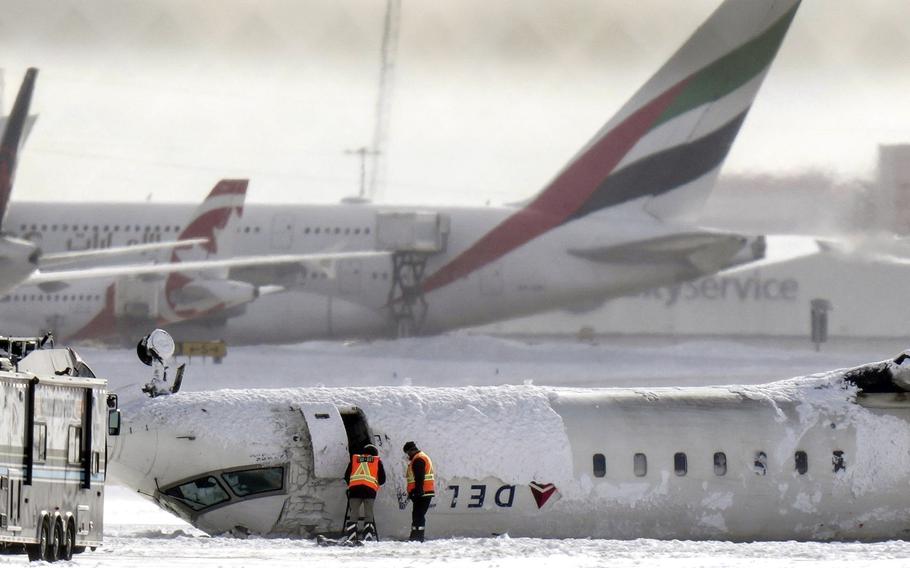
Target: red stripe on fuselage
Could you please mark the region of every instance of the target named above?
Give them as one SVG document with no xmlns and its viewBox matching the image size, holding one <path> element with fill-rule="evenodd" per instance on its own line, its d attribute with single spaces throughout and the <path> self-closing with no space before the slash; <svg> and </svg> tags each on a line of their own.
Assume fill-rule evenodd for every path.
<svg viewBox="0 0 910 568">
<path fill-rule="evenodd" d="M 91 339 L 95 339 L 112 336 L 117 327 L 117 319 L 114 312 L 115 288 L 115 284 L 110 284 L 105 291 L 104 301 L 104 305 L 101 311 L 87 324 L 70 337 L 69 340 Z"/>
<path fill-rule="evenodd" d="M 565 222 L 583 205 L 635 144 L 646 134 L 692 77 L 687 77 L 627 118 L 599 140 L 563 172 L 528 206 L 512 215 L 447 264 L 426 279 L 423 285 L 424 293 L 444 286 L 477 270 Z"/>
</svg>

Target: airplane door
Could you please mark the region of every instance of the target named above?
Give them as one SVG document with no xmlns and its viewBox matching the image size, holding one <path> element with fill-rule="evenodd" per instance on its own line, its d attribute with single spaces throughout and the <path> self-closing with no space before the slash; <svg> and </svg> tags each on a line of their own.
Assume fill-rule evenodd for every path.
<svg viewBox="0 0 910 568">
<path fill-rule="evenodd" d="M 341 293 L 346 294 L 359 294 L 361 290 L 361 260 L 342 260 L 338 262 L 339 280 L 339 288 Z"/>
<path fill-rule="evenodd" d="M 314 462 L 314 475 L 319 478 L 338 478 L 350 461 L 347 432 L 339 410 L 334 405 L 325 403 L 308 403 L 301 405 L 300 411 L 303 415 L 310 433 Z"/>
<path fill-rule="evenodd" d="M 271 246 L 273 250 L 286 250 L 290 248 L 293 242 L 294 222 L 294 216 L 286 213 L 281 213 L 273 216 L 271 224 Z"/>
</svg>

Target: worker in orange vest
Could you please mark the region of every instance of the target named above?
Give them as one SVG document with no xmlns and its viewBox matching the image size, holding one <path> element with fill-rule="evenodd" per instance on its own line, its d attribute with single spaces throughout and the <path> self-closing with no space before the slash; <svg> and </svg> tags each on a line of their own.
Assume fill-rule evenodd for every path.
<svg viewBox="0 0 910 568">
<path fill-rule="evenodd" d="M 346 468 L 344 478 L 348 486 L 347 494 L 349 511 L 344 529 L 346 539 L 351 540 L 359 539 L 364 541 L 379 540 L 374 518 L 374 502 L 380 487 L 385 483 L 386 476 L 377 448 L 371 444 L 367 444 L 360 453 L 352 454 L 350 466 Z M 362 519 L 363 523 L 358 531 L 358 524 Z M 361 517 L 361 508 L 363 513 Z"/>
<path fill-rule="evenodd" d="M 403 446 L 403 451 L 407 454 L 409 461 L 406 474 L 408 498 L 413 502 L 411 531 L 409 540 L 423 542 L 426 522 L 426 515 L 432 499 L 435 495 L 435 472 L 432 462 L 427 454 L 419 450 L 415 442 L 409 441 Z"/>
</svg>

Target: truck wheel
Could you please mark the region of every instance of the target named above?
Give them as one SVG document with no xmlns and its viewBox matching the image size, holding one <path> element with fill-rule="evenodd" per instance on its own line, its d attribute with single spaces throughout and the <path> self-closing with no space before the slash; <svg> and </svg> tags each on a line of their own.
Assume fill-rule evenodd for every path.
<svg viewBox="0 0 910 568">
<path fill-rule="evenodd" d="M 59 519 L 54 522 L 53 534 L 51 539 L 48 543 L 48 561 L 53 562 L 62 559 L 63 550 L 65 547 L 65 542 L 66 538 L 63 524 Z"/>
<path fill-rule="evenodd" d="M 42 523 L 39 533 L 39 542 L 35 544 L 27 545 L 26 548 L 29 560 L 32 561 L 44 561 L 48 560 L 48 546 L 50 538 L 50 524 L 48 519 L 46 516 Z"/>
<path fill-rule="evenodd" d="M 60 551 L 60 559 L 68 561 L 72 560 L 75 548 L 75 528 L 73 523 L 71 520 L 67 525 L 65 533 L 65 537 L 64 544 Z"/>
</svg>

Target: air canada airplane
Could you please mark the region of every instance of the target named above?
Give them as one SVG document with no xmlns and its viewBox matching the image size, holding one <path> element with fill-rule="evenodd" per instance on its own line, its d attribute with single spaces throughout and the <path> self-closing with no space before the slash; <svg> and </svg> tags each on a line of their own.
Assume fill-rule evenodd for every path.
<svg viewBox="0 0 910 568">
<path fill-rule="evenodd" d="M 412 438 L 433 458 L 437 495 L 426 526 L 429 538 L 510 535 L 514 537 L 766 540 L 876 540 L 910 538 L 905 516 L 910 504 L 907 475 L 910 451 L 910 353 L 890 361 L 756 386 L 588 389 L 523 386 L 431 388 L 407 387 L 255 389 L 181 393 L 124 404 L 122 430 L 108 456 L 111 476 L 208 533 L 307 537 L 341 532 L 345 508 L 345 484 L 341 478 L 351 453 L 372 442 L 386 463 L 387 481 L 375 504 L 379 532 L 389 538 L 407 538 L 409 526 L 401 447 Z"/>
<path fill-rule="evenodd" d="M 215 310 L 168 328 L 179 338 L 222 338 L 234 343 L 288 342 L 323 337 L 381 336 L 436 332 L 554 309 L 594 303 L 632 292 L 691 279 L 763 257 L 761 241 L 737 234 L 701 228 L 688 221 L 707 197 L 796 12 L 797 0 L 726 0 L 539 194 L 520 207 L 402 207 L 356 203 L 327 206 L 248 206 L 235 243 L 236 255 L 339 253 L 347 251 L 384 251 L 374 258 L 339 259 L 330 279 L 323 270 L 284 266 L 236 268 L 229 279 L 262 286 L 281 286 L 286 290 L 250 301 L 241 314 Z M 58 211 L 41 204 L 19 204 L 11 209 L 10 225 L 23 236 L 55 251 L 128 244 L 140 236 L 158 239 L 172 228 L 178 206 L 113 204 L 72 204 Z M 117 313 L 124 302 L 107 284 L 95 284 L 94 296 L 106 298 L 84 315 L 107 323 L 91 327 L 93 338 L 113 334 L 118 322 L 102 314 Z M 33 304 L 29 298 L 15 332 L 30 333 L 57 315 L 57 306 Z M 153 301 L 146 302 L 149 321 L 141 322 L 135 333 L 164 318 Z M 80 335 L 84 321 L 56 331 L 61 336 Z M 0 317 L 6 318 L 17 302 L 0 302 Z"/>
</svg>

